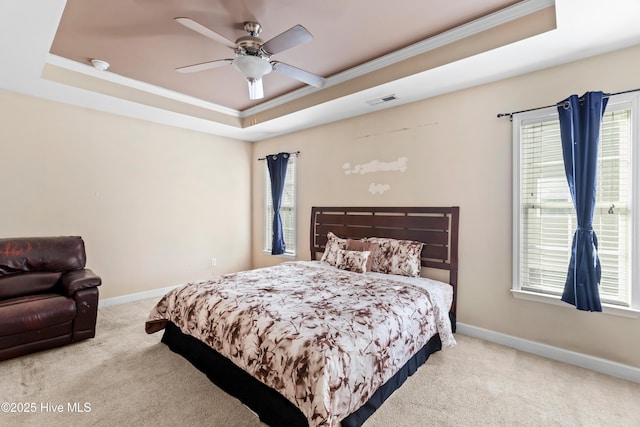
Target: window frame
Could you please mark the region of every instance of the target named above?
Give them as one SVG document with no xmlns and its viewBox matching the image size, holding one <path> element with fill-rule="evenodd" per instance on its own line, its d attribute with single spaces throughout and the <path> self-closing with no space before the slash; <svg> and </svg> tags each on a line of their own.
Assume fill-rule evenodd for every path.
<svg viewBox="0 0 640 427">
<path fill-rule="evenodd" d="M 283 217 L 283 230 L 289 225 L 292 231 L 293 241 L 285 240 L 285 253 L 276 256 L 291 258 L 295 258 L 297 251 L 297 179 L 298 159 L 296 154 L 291 153 L 289 159 L 287 167 L 287 174 L 285 180 L 285 187 L 283 192 L 287 192 L 287 185 L 293 186 L 292 195 L 293 199 L 291 224 L 285 224 L 285 220 Z M 272 205 L 270 178 L 267 164 L 265 159 L 264 170 L 264 212 L 263 216 L 264 232 L 264 238 L 263 251 L 271 256 L 272 244 L 272 228 L 273 214 Z M 293 161 L 293 169 L 291 167 Z"/>
<path fill-rule="evenodd" d="M 631 173 L 631 189 L 629 193 L 630 223 L 630 233 L 631 237 L 630 248 L 630 288 L 631 296 L 629 302 L 629 307 L 625 307 L 602 302 L 603 313 L 635 318 L 640 317 L 640 264 L 632 260 L 640 255 L 640 197 L 633 197 L 640 192 L 640 93 L 628 93 L 609 97 L 606 112 L 616 109 L 631 108 L 631 145 L 630 149 Z M 512 192 L 513 200 L 512 284 L 511 293 L 515 298 L 551 304 L 576 309 L 572 306 L 562 301 L 559 296 L 528 290 L 523 290 L 520 282 L 521 264 L 520 238 L 522 205 L 520 197 L 522 145 L 520 139 L 521 126 L 533 123 L 546 121 L 550 119 L 558 119 L 557 108 L 554 106 L 522 113 L 514 114 L 512 118 L 513 162 Z"/>
</svg>

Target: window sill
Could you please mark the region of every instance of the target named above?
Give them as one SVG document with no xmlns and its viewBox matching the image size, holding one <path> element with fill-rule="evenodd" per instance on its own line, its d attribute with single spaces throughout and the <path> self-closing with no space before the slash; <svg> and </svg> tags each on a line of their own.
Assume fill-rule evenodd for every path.
<svg viewBox="0 0 640 427">
<path fill-rule="evenodd" d="M 296 258 L 296 254 L 286 254 L 288 253 L 277 255 L 272 255 L 270 250 L 263 250 L 263 253 L 267 255 L 278 257 L 287 258 L 285 259 L 295 260 Z"/>
<path fill-rule="evenodd" d="M 557 296 L 540 294 L 532 292 L 512 289 L 511 292 L 516 299 L 520 299 L 556 305 L 576 309 L 573 306 L 564 302 Z M 602 313 L 612 315 L 630 318 L 640 318 L 640 310 L 603 303 L 602 306 Z"/>
</svg>

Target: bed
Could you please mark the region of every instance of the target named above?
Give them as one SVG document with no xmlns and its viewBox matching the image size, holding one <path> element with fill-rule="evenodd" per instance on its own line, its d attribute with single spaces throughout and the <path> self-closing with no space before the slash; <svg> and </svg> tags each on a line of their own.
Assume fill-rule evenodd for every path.
<svg viewBox="0 0 640 427">
<path fill-rule="evenodd" d="M 164 330 L 162 341 L 204 373 L 217 385 L 256 412 L 264 423 L 271 426 L 359 426 L 436 351 L 454 346 L 457 281 L 459 207 L 312 207 L 310 241 L 310 261 L 284 262 L 276 266 L 230 274 L 181 286 L 167 293 L 150 313 L 145 326 L 147 334 Z M 448 283 L 418 277 L 433 269 L 444 271 Z"/>
</svg>

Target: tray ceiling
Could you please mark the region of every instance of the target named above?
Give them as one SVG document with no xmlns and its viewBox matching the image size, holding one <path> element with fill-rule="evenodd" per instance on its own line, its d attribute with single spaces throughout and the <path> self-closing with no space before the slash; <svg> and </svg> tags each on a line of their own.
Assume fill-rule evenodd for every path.
<svg viewBox="0 0 640 427">
<path fill-rule="evenodd" d="M 0 71 L 0 88 L 88 108 L 247 141 L 255 141 L 467 88 L 630 46 L 640 43 L 640 3 L 636 0 L 521 0 L 406 0 L 396 3 L 380 0 L 332 0 L 312 2 L 289 0 L 46 0 L 4 0 L 0 6 L 0 53 L 4 61 Z M 242 21 L 256 20 L 264 27 L 260 37 L 265 41 L 300 23 L 312 33 L 313 41 L 275 54 L 271 58 L 325 77 L 326 85 L 320 90 L 303 84 L 275 71 L 264 77 L 265 99 L 250 102 L 246 82 L 235 68 L 227 66 L 190 74 L 176 73 L 175 67 L 235 56 L 230 49 L 175 22 L 174 17 L 188 16 L 231 40 L 243 36 Z M 111 63 L 108 71 L 99 71 L 90 65 L 95 57 Z M 515 109 L 532 107 L 525 101 Z"/>
</svg>

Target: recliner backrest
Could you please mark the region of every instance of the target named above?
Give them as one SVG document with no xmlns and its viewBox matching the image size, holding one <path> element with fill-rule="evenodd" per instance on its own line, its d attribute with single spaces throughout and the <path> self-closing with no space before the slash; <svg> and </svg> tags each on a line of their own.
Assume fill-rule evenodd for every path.
<svg viewBox="0 0 640 427">
<path fill-rule="evenodd" d="M 0 299 L 5 299 L 45 292 L 52 292 L 64 272 L 83 269 L 86 263 L 86 256 L 84 242 L 80 236 L 9 238 L 0 239 Z"/>
<path fill-rule="evenodd" d="M 84 268 L 86 263 L 86 256 L 83 239 L 78 236 L 64 236 L 60 237 L 8 238 L 0 239 L 0 276 L 22 272 L 64 272 Z"/>
</svg>

